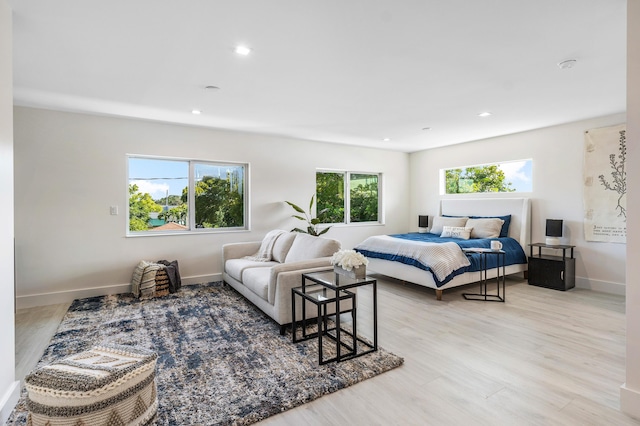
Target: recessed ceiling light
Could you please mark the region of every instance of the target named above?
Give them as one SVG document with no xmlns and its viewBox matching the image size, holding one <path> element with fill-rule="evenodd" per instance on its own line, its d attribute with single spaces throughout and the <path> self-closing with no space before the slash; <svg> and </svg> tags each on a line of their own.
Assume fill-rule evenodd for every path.
<svg viewBox="0 0 640 426">
<path fill-rule="evenodd" d="M 430 127 L 425 127 L 421 129 L 424 131 L 430 131 L 433 129 Z"/>
<path fill-rule="evenodd" d="M 192 114 L 196 115 L 200 115 L 202 111 L 200 110 L 194 109 L 190 112 L 192 112 Z"/>
<path fill-rule="evenodd" d="M 493 115 L 489 112 L 483 112 L 478 114 L 479 117 L 487 117 Z"/>
<path fill-rule="evenodd" d="M 212 90 L 218 90 L 219 88 L 219 87 L 211 85 L 207 85 L 206 87 L 205 85 L 205 89 Z"/>
<path fill-rule="evenodd" d="M 245 46 L 239 45 L 240 46 L 236 46 L 235 51 L 237 54 L 245 56 L 249 55 L 251 51 L 251 49 Z"/>
<path fill-rule="evenodd" d="M 388 142 L 392 140 L 389 138 L 384 138 L 383 141 Z"/>
<path fill-rule="evenodd" d="M 570 60 L 565 60 L 558 63 L 557 66 L 561 69 L 568 69 L 572 68 L 576 65 L 577 61 L 574 59 L 568 59 Z"/>
</svg>

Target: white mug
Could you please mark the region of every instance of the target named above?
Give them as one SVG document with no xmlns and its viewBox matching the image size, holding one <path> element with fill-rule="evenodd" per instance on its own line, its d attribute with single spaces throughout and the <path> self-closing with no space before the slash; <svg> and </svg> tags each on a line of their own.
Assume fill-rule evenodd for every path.
<svg viewBox="0 0 640 426">
<path fill-rule="evenodd" d="M 498 250 L 502 249 L 503 246 L 501 242 L 496 240 L 492 240 L 490 244 L 491 244 L 491 250 Z"/>
</svg>

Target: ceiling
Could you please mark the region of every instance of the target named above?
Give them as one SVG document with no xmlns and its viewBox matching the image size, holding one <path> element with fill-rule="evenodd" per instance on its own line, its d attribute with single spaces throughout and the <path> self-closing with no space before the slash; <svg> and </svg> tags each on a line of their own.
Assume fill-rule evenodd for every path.
<svg viewBox="0 0 640 426">
<path fill-rule="evenodd" d="M 131 117 L 410 152 L 623 112 L 626 108 L 626 0 L 548 0 L 526 1 L 502 0 L 268 0 L 8 0 L 14 12 L 14 96 L 16 105 Z M 253 49 L 247 57 L 235 54 L 234 47 L 241 44 Z M 556 64 L 567 59 L 576 59 L 575 67 L 563 70 Z M 493 113 L 488 118 L 477 115 L 486 111 Z"/>
</svg>

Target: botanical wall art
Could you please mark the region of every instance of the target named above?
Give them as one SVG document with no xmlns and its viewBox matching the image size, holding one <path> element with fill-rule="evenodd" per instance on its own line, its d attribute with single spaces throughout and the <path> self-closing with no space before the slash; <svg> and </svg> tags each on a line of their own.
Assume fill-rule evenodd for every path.
<svg viewBox="0 0 640 426">
<path fill-rule="evenodd" d="M 622 124 L 614 126 L 592 129 L 585 132 L 584 189 L 584 229 L 586 241 L 597 241 L 626 243 L 626 125 Z"/>
</svg>

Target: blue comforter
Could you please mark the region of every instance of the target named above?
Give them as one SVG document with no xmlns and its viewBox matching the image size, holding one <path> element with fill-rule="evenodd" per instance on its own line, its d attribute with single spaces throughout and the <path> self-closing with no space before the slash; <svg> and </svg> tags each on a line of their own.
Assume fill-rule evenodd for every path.
<svg viewBox="0 0 640 426">
<path fill-rule="evenodd" d="M 424 233 L 409 233 L 405 234 L 392 234 L 391 237 L 408 240 L 437 243 L 448 242 L 453 242 L 462 248 L 490 248 L 490 244 L 492 240 L 499 240 L 503 245 L 503 251 L 506 251 L 505 260 L 506 266 L 517 264 L 527 264 L 527 259 L 526 254 L 517 240 L 509 237 L 486 239 L 474 239 L 464 240 L 453 238 L 443 238 L 436 234 Z M 356 246 L 356 251 L 360 252 L 367 257 L 396 261 L 406 264 L 414 266 L 427 271 L 431 271 L 428 265 L 424 265 L 416 260 L 411 258 L 367 250 L 359 250 Z M 433 277 L 437 287 L 444 285 L 456 276 L 466 272 L 475 272 L 480 270 L 480 254 L 473 253 L 468 255 L 470 265 L 466 267 L 458 269 L 444 279 L 440 281 Z M 496 268 L 498 256 L 486 256 L 487 264 L 487 269 Z"/>
</svg>

